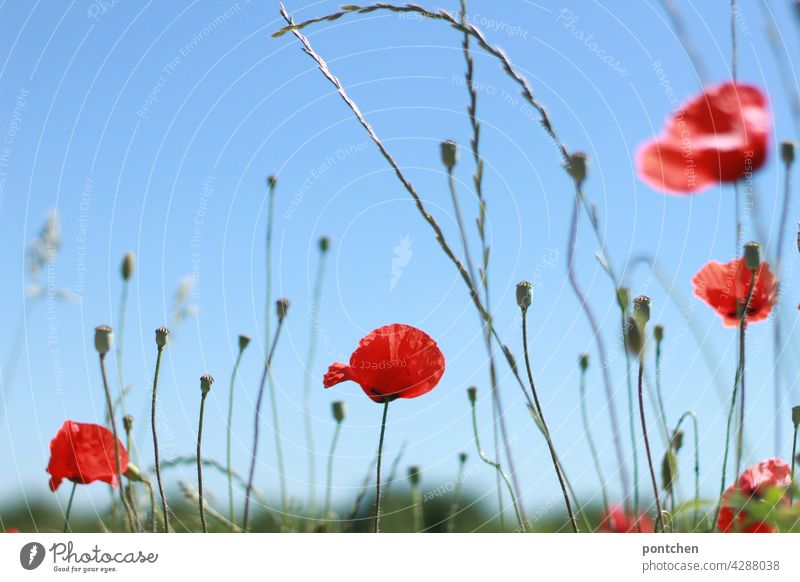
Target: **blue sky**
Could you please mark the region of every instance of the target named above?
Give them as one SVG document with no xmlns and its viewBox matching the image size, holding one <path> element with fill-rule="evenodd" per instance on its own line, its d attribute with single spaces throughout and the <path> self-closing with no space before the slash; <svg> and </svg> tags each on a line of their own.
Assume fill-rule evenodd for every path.
<svg viewBox="0 0 800 582">
<path fill-rule="evenodd" d="M 125 336 L 125 377 L 132 386 L 129 407 L 138 420 L 139 464 L 150 466 L 147 414 L 155 355 L 153 329 L 170 323 L 174 290 L 187 275 L 196 316 L 176 328 L 162 374 L 163 438 L 168 455 L 193 454 L 201 374 L 218 378 L 208 404 L 204 449 L 209 457 L 224 460 L 228 385 L 239 333 L 252 335 L 237 388 L 234 459 L 240 473 L 247 467 L 264 329 L 266 175 L 277 174 L 273 293 L 293 303 L 274 366 L 290 494 L 302 501 L 308 487 L 301 393 L 311 328 L 309 308 L 321 234 L 333 239 L 320 310 L 318 358 L 312 363 L 314 427 L 320 476 L 333 429 L 329 403 L 342 398 L 349 406 L 336 463 L 335 498 L 351 499 L 375 451 L 381 410 L 350 383 L 324 392 L 320 380 L 329 362 L 349 357 L 359 338 L 372 329 L 394 321 L 418 325 L 438 341 L 449 363 L 441 385 L 424 397 L 391 406 L 386 451 L 391 459 L 406 442 L 405 463 L 422 466 L 424 490 L 453 479 L 462 449 L 476 462 L 465 389 L 472 383 L 480 388 L 480 420 L 487 449 L 491 436 L 486 357 L 476 313 L 459 278 L 405 192 L 352 115 L 291 37 L 269 38 L 281 24 L 276 4 L 256 2 L 26 2 L 0 2 L 0 131 L 5 142 L 0 219 L 4 263 L 1 362 L 7 372 L 21 312 L 26 322 L 15 379 L 4 386 L 6 403 L 0 428 L 0 501 L 47 497 L 48 442 L 65 418 L 102 422 L 104 402 L 91 333 L 96 324 L 116 324 L 121 287 L 118 264 L 127 249 L 138 255 Z M 666 325 L 664 391 L 670 422 L 690 408 L 700 415 L 703 492 L 712 495 L 718 483 L 725 410 L 720 399 L 732 386 L 736 334 L 691 295 L 690 277 L 707 261 L 734 257 L 733 189 L 725 185 L 685 199 L 655 193 L 636 178 L 631 152 L 657 132 L 676 104 L 698 92 L 701 81 L 657 1 L 480 2 L 471 2 L 472 21 L 506 52 L 545 104 L 563 141 L 593 157 L 585 194 L 597 205 L 609 256 L 635 294 L 647 292 L 653 299 L 653 320 Z M 555 149 L 537 123 L 537 117 L 492 58 L 475 51 L 491 249 L 491 286 L 498 332 L 516 353 L 522 346 L 513 286 L 524 278 L 537 284 L 530 320 L 533 367 L 556 444 L 580 497 L 600 499 L 579 417 L 577 356 L 584 351 L 599 361 L 587 322 L 566 279 L 565 252 L 573 195 Z M 460 34 L 440 24 L 379 12 L 309 28 L 308 36 L 364 112 L 454 243 L 458 237 L 438 147 L 442 139 L 469 140 Z M 737 18 L 740 78 L 767 91 L 775 121 L 770 159 L 756 177 L 767 248 L 775 249 L 783 181 L 776 144 L 798 135 L 779 67 L 763 33 L 764 22 L 777 21 L 783 59 L 798 53 L 798 20 L 783 3 L 770 2 L 768 11 L 747 2 Z M 558 502 L 558 487 L 545 449 L 506 366 L 500 363 L 501 388 L 527 510 Z M 748 461 L 774 455 L 772 321 L 750 327 Z M 625 378 L 612 285 L 593 257 L 597 246 L 584 215 L 580 225 L 577 268 L 610 348 L 618 414 L 625 419 Z M 728 3 L 676 0 L 712 84 L 731 78 Z M 59 212 L 64 245 L 47 275 L 51 290 L 67 290 L 73 300 L 22 305 L 28 278 L 23 252 L 52 208 Z M 794 307 L 800 292 L 792 275 L 796 202 L 791 201 L 784 283 L 786 351 L 782 456 L 788 457 L 789 407 L 798 402 Z M 599 367 L 588 373 L 592 429 L 610 474 L 615 463 Z M 256 482 L 275 500 L 278 474 L 268 406 Z M 678 310 L 648 270 L 629 263 L 640 254 L 657 257 L 675 291 L 688 299 L 688 315 Z M 456 175 L 469 223 L 477 212 L 471 190 L 472 163 L 463 151 Z M 336 2 L 286 2 L 297 20 L 332 12 Z M 488 470 L 474 470 L 466 486 L 492 501 L 494 478 Z M 689 323 L 718 358 L 716 380 L 705 365 Z M 100 486 L 81 491 L 77 504 L 106 503 Z M 192 467 L 170 471 L 166 481 L 195 480 Z M 682 490 L 690 492 L 691 455 L 686 447 Z M 219 504 L 226 498 L 221 479 L 208 477 Z M 399 252 L 408 258 L 397 277 L 392 265 Z M 757 237 L 753 213 L 747 212 L 748 239 Z"/>
</svg>

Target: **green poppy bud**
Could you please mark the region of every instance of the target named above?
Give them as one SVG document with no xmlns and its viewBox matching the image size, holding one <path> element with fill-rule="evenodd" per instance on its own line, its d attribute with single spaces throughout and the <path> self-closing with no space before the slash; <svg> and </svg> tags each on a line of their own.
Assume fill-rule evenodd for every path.
<svg viewBox="0 0 800 582">
<path fill-rule="evenodd" d="M 124 429 L 126 434 L 129 434 L 132 430 L 134 421 L 134 417 L 131 415 L 125 415 L 122 420 Z"/>
<path fill-rule="evenodd" d="M 290 303 L 288 299 L 284 298 L 280 298 L 276 303 L 276 310 L 279 321 L 282 321 L 286 317 Z"/>
<path fill-rule="evenodd" d="M 421 471 L 419 466 L 411 466 L 408 470 L 408 475 L 411 482 L 412 486 L 415 486 L 419 484 L 421 475 Z"/>
<path fill-rule="evenodd" d="M 662 481 L 664 490 L 670 492 L 678 477 L 679 468 L 679 464 L 677 455 L 673 449 L 669 448 L 665 454 L 662 463 Z"/>
<path fill-rule="evenodd" d="M 102 325 L 95 328 L 95 334 L 94 339 L 96 351 L 101 355 L 104 355 L 110 351 L 113 341 L 113 332 L 111 327 L 106 325 Z"/>
<path fill-rule="evenodd" d="M 782 160 L 786 166 L 790 166 L 793 162 L 795 158 L 796 142 L 787 140 L 781 143 L 781 154 Z"/>
<path fill-rule="evenodd" d="M 205 395 L 211 390 L 211 387 L 214 382 L 214 378 L 210 375 L 203 375 L 200 379 L 202 393 Z"/>
<path fill-rule="evenodd" d="M 274 175 L 269 175 L 267 178 L 267 182 L 268 186 L 271 190 L 275 188 L 277 185 L 277 177 Z"/>
<path fill-rule="evenodd" d="M 800 426 L 800 406 L 794 406 L 792 409 L 792 420 L 794 425 L 796 426 Z"/>
<path fill-rule="evenodd" d="M 165 327 L 160 327 L 155 330 L 156 344 L 158 348 L 163 348 L 167 343 L 168 338 L 170 331 Z"/>
<path fill-rule="evenodd" d="M 637 357 L 641 355 L 644 349 L 645 342 L 641 327 L 634 318 L 629 316 L 627 320 L 627 324 L 624 331 L 625 333 L 624 338 L 626 347 L 629 352 Z"/>
<path fill-rule="evenodd" d="M 337 423 L 341 423 L 346 416 L 346 403 L 342 401 L 334 401 L 332 404 L 332 413 L 334 418 Z"/>
<path fill-rule="evenodd" d="M 466 452 L 462 452 L 460 453 L 459 454 L 459 462 L 460 464 L 464 464 L 467 460 L 468 459 L 468 455 Z"/>
<path fill-rule="evenodd" d="M 570 156 L 569 160 L 565 167 L 570 176 L 579 188 L 581 187 L 586 178 L 588 169 L 588 162 L 589 158 L 587 154 L 583 152 L 576 152 Z"/>
<path fill-rule="evenodd" d="M 761 266 L 761 247 L 758 243 L 750 241 L 744 245 L 744 260 L 746 268 L 751 271 L 755 271 Z"/>
<path fill-rule="evenodd" d="M 327 236 L 323 236 L 319 238 L 318 244 L 320 252 L 324 253 L 328 251 L 330 247 L 330 238 Z"/>
<path fill-rule="evenodd" d="M 533 288 L 532 283 L 524 281 L 517 284 L 516 289 L 516 298 L 518 306 L 524 311 L 532 304 Z"/>
<path fill-rule="evenodd" d="M 650 318 L 651 312 L 651 301 L 649 297 L 641 295 L 633 300 L 634 308 L 634 317 L 643 330 Z"/>
<path fill-rule="evenodd" d="M 468 398 L 470 402 L 474 404 L 476 401 L 477 392 L 477 388 L 473 386 L 467 389 Z"/>
<path fill-rule="evenodd" d="M 588 354 L 585 353 L 580 355 L 579 360 L 579 365 L 581 369 L 581 370 L 585 371 L 588 369 L 590 360 Z"/>
<path fill-rule="evenodd" d="M 653 332 L 655 340 L 658 342 L 662 342 L 664 335 L 664 326 L 660 324 L 659 324 L 654 327 L 654 332 Z"/>
<path fill-rule="evenodd" d="M 238 341 L 239 349 L 240 351 L 244 351 L 249 344 L 251 340 L 249 336 L 244 334 L 240 334 L 238 337 Z"/>
<path fill-rule="evenodd" d="M 131 277 L 135 267 L 135 257 L 134 252 L 128 251 L 125 255 L 121 264 L 121 273 L 123 280 L 128 281 Z"/>
<path fill-rule="evenodd" d="M 619 306 L 623 311 L 627 311 L 630 304 L 630 289 L 626 287 L 621 287 L 617 289 L 616 294 L 617 301 Z"/>
<path fill-rule="evenodd" d="M 441 157 L 443 165 L 449 170 L 453 169 L 457 163 L 458 157 L 458 145 L 452 140 L 447 140 L 441 143 Z"/>
<path fill-rule="evenodd" d="M 682 448 L 683 443 L 684 433 L 682 430 L 678 430 L 673 436 L 670 443 L 673 450 L 678 451 Z"/>
</svg>

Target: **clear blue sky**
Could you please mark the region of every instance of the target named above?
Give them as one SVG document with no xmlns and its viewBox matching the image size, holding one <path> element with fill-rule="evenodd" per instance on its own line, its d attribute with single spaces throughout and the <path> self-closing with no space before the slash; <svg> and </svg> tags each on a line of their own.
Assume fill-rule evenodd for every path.
<svg viewBox="0 0 800 582">
<path fill-rule="evenodd" d="M 442 382 L 430 395 L 391 406 L 386 442 L 389 459 L 407 442 L 405 463 L 422 466 L 424 489 L 454 478 L 458 451 L 468 451 L 476 464 L 465 388 L 480 386 L 480 418 L 487 450 L 491 438 L 486 357 L 475 312 L 462 284 L 407 195 L 345 106 L 291 37 L 269 38 L 281 24 L 276 2 L 176 2 L 34 2 L 0 1 L 0 139 L 6 139 L 0 202 L 2 333 L 0 361 L 7 371 L 28 278 L 22 252 L 52 208 L 60 213 L 64 245 L 49 275 L 53 290 L 68 290 L 75 300 L 29 305 L 16 378 L 5 386 L 7 401 L 0 427 L 0 502 L 47 496 L 48 442 L 65 418 L 102 422 L 104 402 L 91 332 L 97 324 L 116 323 L 121 287 L 118 262 L 129 248 L 138 256 L 125 337 L 125 380 L 134 386 L 128 403 L 137 420 L 141 465 L 150 465 L 147 413 L 155 354 L 153 329 L 170 322 L 174 290 L 184 276 L 194 276 L 190 299 L 198 314 L 176 329 L 166 357 L 161 386 L 162 437 L 167 454 L 192 455 L 202 373 L 217 377 L 207 410 L 205 453 L 224 461 L 228 385 L 239 332 L 253 335 L 237 387 L 235 461 L 238 471 L 246 470 L 263 343 L 264 291 L 265 176 L 277 174 L 273 297 L 287 296 L 293 303 L 276 358 L 275 373 L 291 496 L 303 499 L 307 485 L 301 394 L 310 332 L 309 309 L 319 235 L 333 238 L 323 295 L 312 407 L 321 475 L 332 430 L 331 400 L 346 399 L 349 409 L 336 461 L 336 498 L 351 498 L 375 450 L 381 410 L 352 383 L 324 392 L 320 379 L 329 362 L 348 357 L 361 335 L 392 321 L 418 325 L 438 341 L 449 363 Z M 675 307 L 646 268 L 631 269 L 628 260 L 642 253 L 658 257 L 677 293 L 691 297 L 691 277 L 707 260 L 733 258 L 733 188 L 723 186 L 686 199 L 652 192 L 635 175 L 631 152 L 658 131 L 675 103 L 697 93 L 700 81 L 657 1 L 566 1 L 558 3 L 471 1 L 472 18 L 526 75 L 568 147 L 593 156 L 586 194 L 598 207 L 610 257 L 634 292 L 653 296 L 653 320 L 666 325 L 664 388 L 671 423 L 688 408 L 700 414 L 704 492 L 710 496 L 717 487 L 725 412 L 719 396 L 732 386 L 736 336 L 704 305 L 690 298 L 688 318 Z M 530 318 L 533 366 L 556 444 L 581 498 L 598 493 L 578 412 L 577 354 L 586 351 L 599 361 L 585 318 L 566 280 L 565 248 L 573 195 L 554 148 L 511 82 L 484 52 L 475 53 L 492 252 L 491 284 L 498 331 L 517 353 L 521 343 L 513 290 L 517 280 L 534 279 L 537 288 Z M 379 12 L 308 29 L 310 38 L 369 118 L 455 244 L 457 233 L 438 150 L 441 139 L 469 140 L 460 35 L 443 25 Z M 739 77 L 768 91 L 776 125 L 768 165 L 755 177 L 771 248 L 775 245 L 782 178 L 775 146 L 798 135 L 778 66 L 762 32 L 766 13 L 755 3 L 743 3 L 739 17 Z M 504 363 L 499 377 L 527 509 L 559 502 L 557 484 L 542 440 Z M 772 322 L 750 327 L 748 461 L 773 455 Z M 611 364 L 619 415 L 625 419 L 624 365 L 617 341 L 618 315 L 609 281 L 593 257 L 597 244 L 582 216 L 577 269 L 617 360 Z M 731 78 L 728 2 L 676 0 L 713 84 Z M 796 385 L 797 364 L 793 230 L 799 208 L 792 199 L 784 277 L 787 380 Z M 598 365 L 588 375 L 592 427 L 609 474 L 615 463 Z M 256 482 L 274 499 L 277 491 L 275 453 L 268 404 Z M 782 2 L 772 2 L 785 57 L 798 54 L 799 21 Z M 470 160 L 464 154 L 456 172 L 467 217 L 475 217 Z M 332 12 L 338 3 L 287 1 L 297 20 Z M 688 327 L 695 324 L 720 363 L 715 384 Z M 491 500 L 494 476 L 476 466 L 466 486 Z M 789 405 L 800 402 L 800 392 L 793 384 L 785 393 L 782 457 L 788 457 Z M 393 284 L 392 259 L 403 240 L 409 240 L 409 260 Z M 105 503 L 108 494 L 98 485 L 81 492 L 77 504 Z M 683 491 L 691 491 L 691 455 L 688 445 L 683 455 Z M 222 480 L 208 477 L 217 502 L 225 503 Z M 195 482 L 189 467 L 166 475 Z M 659 60 L 669 88 L 656 74 Z"/>
</svg>

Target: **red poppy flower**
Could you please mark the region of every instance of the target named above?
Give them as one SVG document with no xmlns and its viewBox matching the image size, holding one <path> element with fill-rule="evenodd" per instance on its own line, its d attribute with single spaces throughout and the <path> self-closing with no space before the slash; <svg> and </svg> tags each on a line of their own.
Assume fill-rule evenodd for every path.
<svg viewBox="0 0 800 582">
<path fill-rule="evenodd" d="M 696 192 L 721 182 L 734 182 L 761 167 L 766 162 L 770 125 L 767 98 L 757 87 L 743 84 L 725 83 L 707 89 L 687 103 L 669 118 L 661 135 L 657 138 L 640 146 L 636 156 L 639 177 L 654 189 L 669 193 L 684 194 Z"/>
<path fill-rule="evenodd" d="M 703 266 L 692 279 L 695 289 L 695 295 L 714 309 L 722 317 L 724 325 L 730 327 L 738 327 L 739 323 L 738 311 L 746 302 L 752 277 L 750 270 L 746 268 L 743 257 L 724 264 L 712 261 Z M 768 318 L 774 303 L 777 290 L 777 282 L 767 262 L 763 262 L 757 271 L 754 291 L 747 312 L 746 319 L 747 323 L 757 322 Z"/>
<path fill-rule="evenodd" d="M 49 486 L 54 492 L 65 478 L 77 483 L 86 484 L 99 480 L 117 486 L 117 478 L 114 439 L 113 433 L 104 427 L 95 424 L 81 423 L 67 420 L 50 443 L 51 457 L 46 471 L 51 475 Z M 120 472 L 124 474 L 127 470 L 129 461 L 127 452 L 119 440 Z"/>
<path fill-rule="evenodd" d="M 631 511 L 626 512 L 622 506 L 618 505 L 614 505 L 609 508 L 609 513 L 603 512 L 600 531 L 607 533 L 654 533 L 654 523 L 646 514 L 642 513 L 637 520 Z"/>
<path fill-rule="evenodd" d="M 397 398 L 415 398 L 428 392 L 436 386 L 444 373 L 446 359 L 433 339 L 417 328 L 402 324 L 390 324 L 373 331 L 363 338 L 351 356 L 349 365 L 339 362 L 332 364 L 322 380 L 326 388 L 348 380 L 356 382 L 373 401 L 380 403 Z"/>
<path fill-rule="evenodd" d="M 734 508 L 726 505 L 726 501 L 733 492 L 737 491 L 746 496 L 757 499 L 770 487 L 785 487 L 791 485 L 791 470 L 788 464 L 779 458 L 770 458 L 746 469 L 735 484 L 729 487 L 723 495 L 718 520 L 718 528 L 723 532 L 739 531 L 745 533 L 771 533 L 775 531 L 771 525 L 761 522 L 753 521 L 743 512 L 736 514 Z"/>
</svg>

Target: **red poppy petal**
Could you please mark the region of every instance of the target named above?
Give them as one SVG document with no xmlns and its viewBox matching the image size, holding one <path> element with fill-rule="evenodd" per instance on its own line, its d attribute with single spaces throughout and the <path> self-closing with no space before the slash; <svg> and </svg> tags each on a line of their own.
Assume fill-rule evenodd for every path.
<svg viewBox="0 0 800 582">
<path fill-rule="evenodd" d="M 326 389 L 342 382 L 354 379 L 351 367 L 341 362 L 337 362 L 329 366 L 329 368 L 323 379 L 323 385 Z"/>
</svg>

